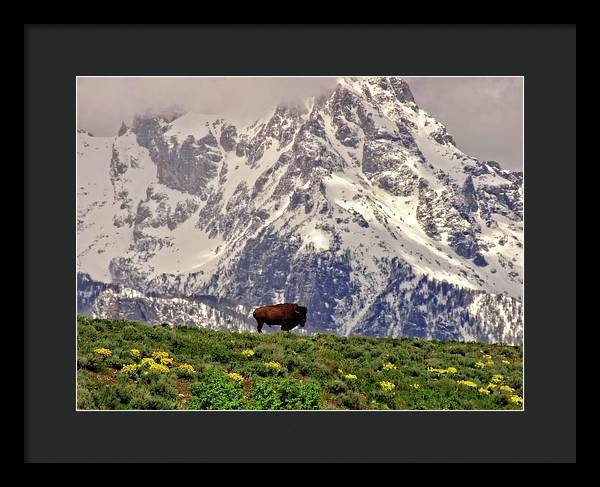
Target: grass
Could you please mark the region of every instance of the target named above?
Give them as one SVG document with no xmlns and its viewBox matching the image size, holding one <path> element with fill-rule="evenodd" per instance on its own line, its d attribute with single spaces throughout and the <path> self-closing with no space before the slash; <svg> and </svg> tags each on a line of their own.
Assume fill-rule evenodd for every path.
<svg viewBox="0 0 600 487">
<path fill-rule="evenodd" d="M 372 338 L 359 336 L 341 337 L 329 334 L 302 336 L 284 332 L 269 334 L 245 333 L 183 327 L 171 328 L 128 321 L 96 319 L 78 316 L 77 405 L 79 409 L 264 409 L 443 410 L 485 410 L 522 409 L 522 347 L 471 342 L 429 341 L 414 339 Z"/>
</svg>

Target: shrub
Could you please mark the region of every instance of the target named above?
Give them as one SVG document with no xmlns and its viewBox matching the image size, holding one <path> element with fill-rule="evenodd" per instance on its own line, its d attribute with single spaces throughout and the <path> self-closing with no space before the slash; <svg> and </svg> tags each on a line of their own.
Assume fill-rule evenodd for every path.
<svg viewBox="0 0 600 487">
<path fill-rule="evenodd" d="M 363 352 L 362 351 L 358 346 L 354 346 L 350 345 L 343 349 L 344 354 L 346 358 L 352 359 L 356 359 L 360 358 Z"/>
<path fill-rule="evenodd" d="M 287 368 L 283 367 L 281 363 L 276 361 L 271 361 L 267 362 L 260 363 L 260 367 L 255 368 L 256 374 L 262 377 L 270 376 L 283 375 L 287 372 Z M 248 367 L 242 366 L 242 369 L 247 370 Z"/>
<path fill-rule="evenodd" d="M 276 372 L 280 372 L 282 368 L 282 366 L 279 362 L 275 361 L 269 361 L 264 364 L 267 368 L 272 369 Z"/>
<path fill-rule="evenodd" d="M 135 326 L 131 324 L 126 324 L 122 329 L 122 334 L 124 339 L 132 341 L 140 339 L 143 335 L 142 330 L 138 327 Z"/>
<path fill-rule="evenodd" d="M 181 378 L 190 378 L 194 376 L 196 372 L 193 366 L 189 364 L 185 363 L 181 363 L 177 368 L 175 368 L 176 375 Z"/>
<path fill-rule="evenodd" d="M 211 361 L 223 363 L 227 364 L 231 362 L 234 358 L 235 353 L 228 348 L 225 344 L 218 342 L 213 343 L 207 342 L 206 352 L 208 353 L 211 358 Z"/>
<path fill-rule="evenodd" d="M 166 399 L 175 400 L 177 397 L 178 391 L 173 378 L 167 375 L 150 374 L 145 380 L 147 380 L 149 392 L 153 395 Z"/>
<path fill-rule="evenodd" d="M 354 393 L 344 393 L 339 396 L 340 404 L 349 409 L 360 409 L 360 404 L 361 404 L 359 396 Z"/>
<path fill-rule="evenodd" d="M 257 375 L 260 376 L 264 376 L 269 374 L 274 371 L 271 369 L 267 369 L 262 362 L 258 362 L 252 361 L 254 362 L 249 362 L 243 363 L 236 368 L 239 372 L 246 376 L 253 376 Z"/>
<path fill-rule="evenodd" d="M 117 387 L 110 384 L 98 383 L 88 390 L 89 395 L 83 395 L 82 399 L 88 403 L 82 405 L 83 407 L 95 409 L 106 409 L 110 410 L 119 409 L 127 409 L 131 407 L 131 401 L 133 397 L 134 386 L 128 385 Z"/>
<path fill-rule="evenodd" d="M 289 409 L 320 409 L 322 405 L 319 386 L 313 382 L 304 382 L 288 378 L 280 377 L 270 377 L 262 380 L 255 386 L 252 396 L 252 405 L 254 409 L 266 410 Z"/>
<path fill-rule="evenodd" d="M 141 388 L 136 388 L 133 392 L 131 400 L 131 406 L 133 409 L 154 410 L 176 409 L 177 407 L 176 403 L 172 400 L 151 394 L 148 390 Z"/>
<path fill-rule="evenodd" d="M 120 357 L 113 353 L 113 354 L 105 358 L 104 361 L 106 366 L 118 369 L 119 368 L 121 367 L 123 361 Z"/>
<path fill-rule="evenodd" d="M 309 376 L 315 379 L 319 380 L 323 380 L 328 378 L 331 376 L 331 372 L 329 368 L 323 364 L 319 362 L 314 362 L 306 361 L 301 364 L 298 368 L 299 373 L 305 376 Z"/>
<path fill-rule="evenodd" d="M 100 364 L 98 360 L 94 357 L 87 355 L 79 354 L 77 359 L 77 363 L 78 369 L 90 370 L 91 371 L 97 371 Z"/>
<path fill-rule="evenodd" d="M 336 394 L 342 393 L 348 390 L 348 386 L 344 381 L 337 379 L 327 382 L 325 388 L 327 392 L 330 392 Z"/>
<path fill-rule="evenodd" d="M 201 376 L 198 381 L 193 383 L 190 387 L 190 391 L 193 397 L 188 403 L 188 408 L 193 409 L 206 409 L 210 410 L 223 409 L 240 409 L 244 407 L 243 391 L 242 386 L 228 378 L 224 373 L 214 369 L 207 369 Z"/>
<path fill-rule="evenodd" d="M 243 383 L 244 379 L 244 377 L 240 374 L 235 372 L 231 372 L 227 374 L 228 378 L 229 378 L 235 382 L 239 383 L 239 384 Z"/>
<path fill-rule="evenodd" d="M 282 361 L 286 369 L 290 370 L 294 370 L 300 367 L 303 363 L 302 357 L 298 355 L 294 354 L 284 358 Z"/>
<path fill-rule="evenodd" d="M 93 396 L 90 390 L 83 387 L 77 387 L 77 409 L 95 409 L 96 407 Z"/>
</svg>

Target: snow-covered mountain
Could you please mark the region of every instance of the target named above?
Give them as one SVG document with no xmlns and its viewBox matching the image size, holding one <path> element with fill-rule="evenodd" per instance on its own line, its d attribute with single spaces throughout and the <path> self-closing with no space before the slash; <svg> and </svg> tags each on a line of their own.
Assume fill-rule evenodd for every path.
<svg viewBox="0 0 600 487">
<path fill-rule="evenodd" d="M 116 137 L 95 137 L 80 128 L 77 158 L 77 245 L 78 303 L 80 312 L 111 318 L 121 317 L 202 326 L 222 326 L 242 330 L 254 329 L 250 314 L 255 306 L 286 301 L 300 302 L 308 307 L 307 333 L 318 331 L 379 336 L 408 336 L 521 344 L 523 337 L 523 173 L 504 170 L 495 161 L 481 161 L 462 153 L 444 126 L 417 105 L 406 82 L 396 77 L 341 78 L 331 94 L 306 100 L 302 106 L 278 106 L 273 112 L 249 125 L 225 116 L 190 113 L 135 117 L 131 128 L 123 125 Z"/>
</svg>

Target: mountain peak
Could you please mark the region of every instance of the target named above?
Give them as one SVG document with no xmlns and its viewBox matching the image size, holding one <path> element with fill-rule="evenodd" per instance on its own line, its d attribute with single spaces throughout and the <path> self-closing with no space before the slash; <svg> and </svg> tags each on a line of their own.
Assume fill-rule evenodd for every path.
<svg viewBox="0 0 600 487">
<path fill-rule="evenodd" d="M 365 77 L 346 77 L 338 78 L 337 83 L 338 89 L 342 88 L 346 88 L 365 95 L 369 97 L 374 95 L 381 100 L 388 99 L 386 100 L 395 99 L 403 103 L 415 103 L 414 97 L 407 82 L 402 78 L 398 76 L 369 76 Z"/>
<path fill-rule="evenodd" d="M 118 132 L 118 136 L 122 136 L 123 135 L 127 132 L 128 128 L 124 121 L 122 121 L 122 123 Z"/>
</svg>

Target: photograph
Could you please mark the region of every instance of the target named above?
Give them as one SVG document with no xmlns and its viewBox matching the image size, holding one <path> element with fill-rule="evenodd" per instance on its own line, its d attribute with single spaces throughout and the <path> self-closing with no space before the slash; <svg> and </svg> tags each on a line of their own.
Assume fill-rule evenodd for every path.
<svg viewBox="0 0 600 487">
<path fill-rule="evenodd" d="M 525 76 L 421 76 L 399 73 L 385 75 L 287 76 L 77 76 L 75 82 L 75 248 L 76 307 L 71 325 L 77 343 L 72 360 L 77 411 L 287 411 L 291 414 L 307 411 L 470 411 L 525 412 L 524 187 L 525 183 L 524 96 Z"/>
</svg>

